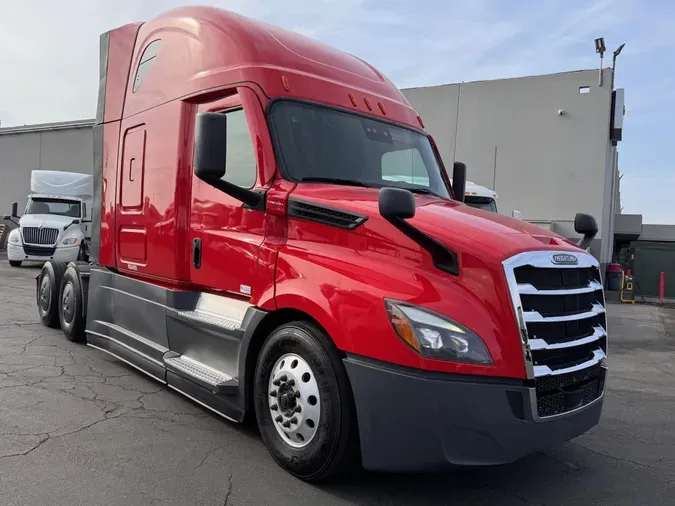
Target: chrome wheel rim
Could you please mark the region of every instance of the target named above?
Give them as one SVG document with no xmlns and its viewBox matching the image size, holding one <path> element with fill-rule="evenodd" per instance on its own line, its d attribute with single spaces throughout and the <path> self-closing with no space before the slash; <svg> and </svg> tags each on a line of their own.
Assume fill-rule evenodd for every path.
<svg viewBox="0 0 675 506">
<path fill-rule="evenodd" d="M 39 299 L 39 305 L 41 310 L 45 313 L 49 310 L 51 294 L 51 286 L 49 278 L 45 275 L 42 279 L 40 284 Z"/>
<path fill-rule="evenodd" d="M 68 282 L 63 290 L 62 302 L 63 316 L 64 321 L 68 324 L 72 323 L 75 309 L 74 298 L 74 292 L 72 283 Z"/>
<path fill-rule="evenodd" d="M 292 353 L 288 353 L 279 358 L 272 369 L 269 380 L 268 389 L 268 405 L 273 423 L 277 431 L 285 443 L 294 448 L 302 448 L 308 445 L 316 434 L 320 420 L 320 401 L 318 384 L 314 372 L 306 361 L 299 355 Z"/>
</svg>

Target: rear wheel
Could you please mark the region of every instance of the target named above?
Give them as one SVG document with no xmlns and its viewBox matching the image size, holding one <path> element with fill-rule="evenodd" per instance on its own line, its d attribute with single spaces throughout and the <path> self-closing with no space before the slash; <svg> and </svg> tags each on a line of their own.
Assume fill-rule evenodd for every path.
<svg viewBox="0 0 675 506">
<path fill-rule="evenodd" d="M 356 419 L 349 382 L 339 357 L 327 335 L 316 326 L 305 322 L 294 322 L 279 327 L 268 338 L 261 349 L 256 369 L 254 393 L 256 416 L 262 437 L 271 455 L 278 464 L 292 474 L 306 481 L 324 481 L 345 471 L 355 464 L 358 449 Z"/>
<path fill-rule="evenodd" d="M 56 261 L 47 261 L 43 266 L 38 278 L 37 293 L 37 300 L 38 310 L 42 323 L 46 326 L 53 328 L 60 328 L 59 318 L 58 301 L 61 281 L 68 265 L 64 262 Z"/>
<path fill-rule="evenodd" d="M 75 266 L 70 265 L 64 273 L 59 292 L 59 304 L 58 309 L 60 324 L 64 334 L 68 340 L 76 342 L 81 342 L 85 340 L 85 323 L 83 315 L 83 303 L 80 278 Z"/>
<path fill-rule="evenodd" d="M 22 261 L 19 261 L 9 260 L 9 265 L 12 267 L 19 267 L 22 265 Z"/>
</svg>

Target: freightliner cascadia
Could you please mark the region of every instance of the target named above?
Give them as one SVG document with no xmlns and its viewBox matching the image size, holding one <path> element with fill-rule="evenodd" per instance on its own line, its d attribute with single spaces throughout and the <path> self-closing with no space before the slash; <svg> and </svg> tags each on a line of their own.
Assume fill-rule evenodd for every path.
<svg viewBox="0 0 675 506">
<path fill-rule="evenodd" d="M 457 161 L 449 175 L 422 120 L 395 86 L 369 63 L 305 37 L 216 8 L 193 7 L 171 10 L 150 21 L 122 26 L 101 35 L 98 113 L 94 133 L 94 221 L 89 262 L 47 262 L 37 278 L 37 305 L 43 324 L 61 328 L 68 338 L 107 352 L 229 420 L 256 419 L 264 443 L 277 464 L 303 480 L 318 481 L 357 465 L 372 470 L 413 472 L 455 466 L 504 464 L 583 434 L 598 423 L 603 402 L 607 340 L 604 294 L 597 260 L 585 251 L 598 230 L 594 218 L 579 213 L 575 221 L 579 244 L 528 223 L 464 205 L 466 167 Z"/>
</svg>

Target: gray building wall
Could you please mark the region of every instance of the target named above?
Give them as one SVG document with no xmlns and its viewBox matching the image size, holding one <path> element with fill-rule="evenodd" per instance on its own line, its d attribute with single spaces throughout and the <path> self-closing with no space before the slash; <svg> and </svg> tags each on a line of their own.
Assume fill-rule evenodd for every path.
<svg viewBox="0 0 675 506">
<path fill-rule="evenodd" d="M 525 220 L 538 224 L 568 237 L 574 237 L 573 220 L 577 212 L 589 213 L 596 218 L 600 231 L 591 251 L 604 263 L 610 261 L 613 243 L 612 228 L 615 207 L 620 207 L 618 191 L 618 172 L 614 147 L 610 144 L 609 133 L 612 96 L 611 69 L 604 69 L 603 87 L 598 86 L 598 70 L 579 71 L 519 78 L 454 84 L 402 90 L 409 102 L 421 114 L 427 130 L 435 139 L 447 168 L 455 161 L 466 162 L 469 180 L 494 189 L 499 194 L 498 206 L 503 214 L 511 215 L 513 210 L 521 211 Z"/>
<path fill-rule="evenodd" d="M 23 211 L 30 188 L 30 172 L 35 169 L 93 173 L 93 121 L 88 121 L 57 123 L 10 128 L 0 128 L 0 214 L 10 213 L 11 202 L 18 201 L 20 215 Z"/>
<path fill-rule="evenodd" d="M 644 224 L 642 226 L 642 232 L 639 237 L 639 241 L 669 242 L 675 242 L 675 225 Z"/>
<path fill-rule="evenodd" d="M 612 253 L 614 216 L 621 210 L 616 148 L 608 141 L 611 109 L 611 69 L 606 69 L 603 76 L 604 86 L 598 86 L 598 70 L 589 70 L 510 79 L 453 84 L 402 90 L 404 95 L 422 117 L 428 131 L 434 136 L 448 168 L 455 160 L 467 163 L 469 180 L 498 191 L 500 212 L 510 215 L 513 210 L 521 210 L 524 219 L 571 238 L 577 238 L 572 228 L 576 212 L 589 213 L 597 219 L 600 231 L 590 251 L 603 263 L 610 262 Z M 0 129 L 0 213 L 8 212 L 12 201 L 18 201 L 20 210 L 24 207 L 32 169 L 62 170 L 91 173 L 93 158 L 93 120 Z M 583 87 L 589 93 L 579 93 Z"/>
</svg>

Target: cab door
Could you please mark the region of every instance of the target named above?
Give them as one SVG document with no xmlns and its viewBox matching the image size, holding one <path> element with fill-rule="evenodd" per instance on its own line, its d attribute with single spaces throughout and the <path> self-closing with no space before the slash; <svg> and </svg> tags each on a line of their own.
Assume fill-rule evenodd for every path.
<svg viewBox="0 0 675 506">
<path fill-rule="evenodd" d="M 249 298 L 255 278 L 258 253 L 265 234 L 265 215 L 263 211 L 246 208 L 243 203 L 205 183 L 192 173 L 192 187 L 190 221 L 191 261 L 191 281 L 209 291 L 223 291 Z M 253 109 L 261 107 L 257 100 L 248 100 L 244 95 L 254 93 L 246 88 L 242 88 L 235 94 L 211 103 L 198 106 L 200 111 L 219 112 L 227 116 L 227 133 L 223 141 L 227 146 L 227 156 L 226 171 L 223 179 L 244 188 L 253 190 L 261 188 L 261 171 L 259 167 L 255 139 L 255 119 L 262 111 Z"/>
</svg>

